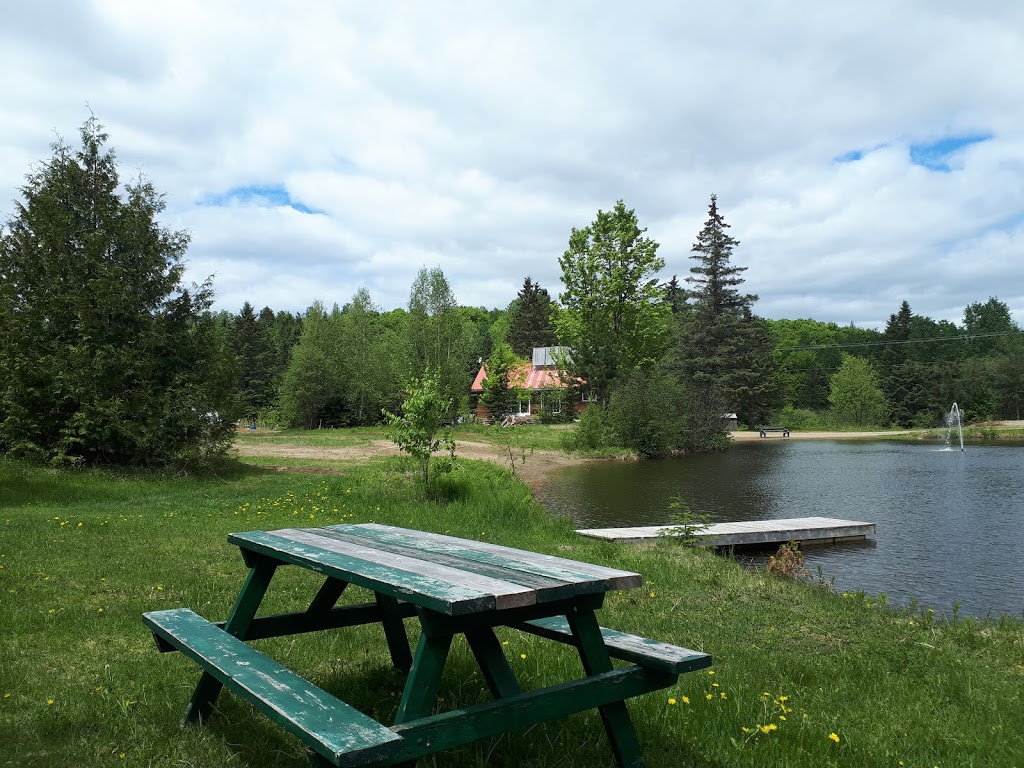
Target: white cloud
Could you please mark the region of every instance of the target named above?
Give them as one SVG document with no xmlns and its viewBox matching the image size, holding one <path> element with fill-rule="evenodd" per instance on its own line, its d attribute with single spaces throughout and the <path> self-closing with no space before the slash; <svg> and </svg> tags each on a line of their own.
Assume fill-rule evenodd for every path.
<svg viewBox="0 0 1024 768">
<path fill-rule="evenodd" d="M 316 299 L 344 304 L 361 284 L 384 309 L 404 305 L 418 268 L 440 264 L 463 304 L 505 306 L 528 274 L 558 295 L 558 260 L 571 232 L 622 198 L 662 247 L 666 277 L 688 274 L 690 250 L 712 191 L 741 245 L 735 253 L 761 314 L 881 325 L 905 298 L 918 313 L 959 321 L 964 305 L 998 295 L 1024 323 L 1024 261 L 1018 258 L 1024 233 L 1024 49 L 1024 5 L 1009 2 L 793 3 L 782 4 L 641 2 L 626 7 L 579 2 L 518 4 L 271 2 L 85 3 L 42 0 L 9 8 L 0 35 L 0 66 L 19 75 L 1 83 L 0 210 L 7 214 L 31 162 L 46 159 L 54 128 L 73 143 L 88 103 L 107 127 L 127 178 L 142 169 L 168 197 L 167 223 L 193 232 L 188 266 L 193 280 L 214 273 L 218 306 L 236 311 L 243 302 L 301 311 Z M 949 158 L 950 174 L 912 164 L 908 146 L 956 136 L 993 135 Z M 283 187 L 291 200 L 321 213 L 237 201 L 220 208 L 201 204 L 246 187 Z M 855 162 L 834 162 L 853 150 L 864 154 Z"/>
</svg>

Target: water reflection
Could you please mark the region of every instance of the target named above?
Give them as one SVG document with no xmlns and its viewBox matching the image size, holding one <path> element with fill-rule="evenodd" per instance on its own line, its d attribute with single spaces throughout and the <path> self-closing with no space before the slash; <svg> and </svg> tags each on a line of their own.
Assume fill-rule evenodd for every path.
<svg viewBox="0 0 1024 768">
<path fill-rule="evenodd" d="M 957 601 L 963 614 L 1007 613 L 1024 617 L 1024 501 L 1024 444 L 968 444 L 966 452 L 944 450 L 920 443 L 777 440 L 750 444 L 742 443 L 725 452 L 663 461 L 598 463 L 564 469 L 538 493 L 543 504 L 556 513 L 571 515 L 580 528 L 664 524 L 670 521 L 669 500 L 678 493 L 696 512 L 710 514 L 714 522 L 813 516 L 836 517 L 877 523 L 875 547 L 840 545 L 808 549 L 804 557 L 813 572 L 819 564 L 827 578 L 834 576 L 837 589 L 887 594 L 891 602 L 905 604 L 912 600 L 948 613 Z"/>
</svg>

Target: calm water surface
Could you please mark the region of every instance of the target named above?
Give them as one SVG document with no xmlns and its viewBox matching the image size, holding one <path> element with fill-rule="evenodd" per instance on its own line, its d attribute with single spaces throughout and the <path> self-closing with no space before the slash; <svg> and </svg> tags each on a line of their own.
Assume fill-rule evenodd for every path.
<svg viewBox="0 0 1024 768">
<path fill-rule="evenodd" d="M 1009 614 L 1024 618 L 1024 444 L 967 444 L 965 452 L 919 443 L 775 440 L 736 444 L 726 452 L 671 460 L 625 463 L 601 462 L 559 471 L 538 495 L 552 512 L 570 515 L 580 528 L 668 524 L 670 499 L 677 493 L 697 512 L 710 514 L 713 522 L 819 516 L 874 522 L 878 530 L 873 541 L 807 548 L 804 559 L 813 573 L 820 564 L 826 578 L 834 577 L 836 589 L 886 594 L 891 602 L 904 605 L 913 600 L 949 615 L 955 602 L 963 615 Z"/>
</svg>

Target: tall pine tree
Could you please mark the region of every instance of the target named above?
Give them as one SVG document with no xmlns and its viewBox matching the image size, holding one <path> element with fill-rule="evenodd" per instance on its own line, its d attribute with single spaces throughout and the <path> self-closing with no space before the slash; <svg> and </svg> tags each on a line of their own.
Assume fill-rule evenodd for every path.
<svg viewBox="0 0 1024 768">
<path fill-rule="evenodd" d="M 729 226 L 718 209 L 716 196 L 712 194 L 707 219 L 692 248 L 694 264 L 686 281 L 691 287 L 687 293 L 689 300 L 679 319 L 677 342 L 671 364 L 694 396 L 691 427 L 713 444 L 722 434 L 722 415 L 735 411 L 741 420 L 752 426 L 779 404 L 781 389 L 772 352 L 773 339 L 764 322 L 753 315 L 752 308 L 758 296 L 741 292 L 743 267 L 731 263 L 733 249 L 740 243 L 728 233 Z"/>
<path fill-rule="evenodd" d="M 552 303 L 549 292 L 526 276 L 524 283 L 511 307 L 507 341 L 515 354 L 521 357 L 530 358 L 533 347 L 547 347 L 555 345 L 555 334 L 551 319 Z"/>
</svg>

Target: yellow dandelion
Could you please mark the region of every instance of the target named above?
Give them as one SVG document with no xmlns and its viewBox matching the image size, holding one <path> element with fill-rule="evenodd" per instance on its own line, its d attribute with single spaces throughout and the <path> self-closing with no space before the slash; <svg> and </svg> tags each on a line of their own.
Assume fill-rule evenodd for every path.
<svg viewBox="0 0 1024 768">
<path fill-rule="evenodd" d="M 675 698 L 669 698 L 668 700 L 668 704 L 673 706 L 676 705 L 677 702 Z"/>
<path fill-rule="evenodd" d="M 681 697 L 682 702 L 685 704 L 689 704 L 690 702 L 689 698 L 685 695 Z"/>
<path fill-rule="evenodd" d="M 713 670 L 709 670 L 707 674 L 710 676 L 714 676 L 715 675 L 715 671 Z"/>
<path fill-rule="evenodd" d="M 829 734 L 828 738 L 833 741 L 833 742 L 838 744 L 840 741 L 840 737 L 834 732 L 833 732 Z"/>
<path fill-rule="evenodd" d="M 711 693 L 707 693 L 709 694 L 706 694 L 706 699 L 710 701 L 711 700 L 713 699 L 713 695 Z"/>
<path fill-rule="evenodd" d="M 97 609 L 97 613 L 101 614 L 104 613 L 104 609 L 102 607 Z"/>
<path fill-rule="evenodd" d="M 712 683 L 712 687 L 720 687 L 718 683 L 716 682 L 714 683 Z"/>
<path fill-rule="evenodd" d="M 780 702 L 785 702 L 789 700 L 789 697 L 787 696 L 780 696 L 779 699 Z"/>
<path fill-rule="evenodd" d="M 47 706 L 55 704 L 54 699 L 50 698 L 52 699 L 47 699 L 46 704 L 47 702 Z"/>
<path fill-rule="evenodd" d="M 8 699 L 6 698 L 11 698 L 12 694 L 9 692 L 5 692 L 3 698 Z"/>
<path fill-rule="evenodd" d="M 721 700 L 727 700 L 727 694 L 726 692 L 722 692 L 719 694 Z"/>
<path fill-rule="evenodd" d="M 527 654 L 523 653 L 521 655 L 520 653 L 520 658 L 524 660 L 527 658 Z"/>
<path fill-rule="evenodd" d="M 747 733 L 751 732 L 749 731 L 751 730 L 747 727 L 741 727 L 742 732 Z"/>
<path fill-rule="evenodd" d="M 786 721 L 787 719 L 785 715 L 780 715 L 779 718 L 782 721 Z"/>
</svg>

